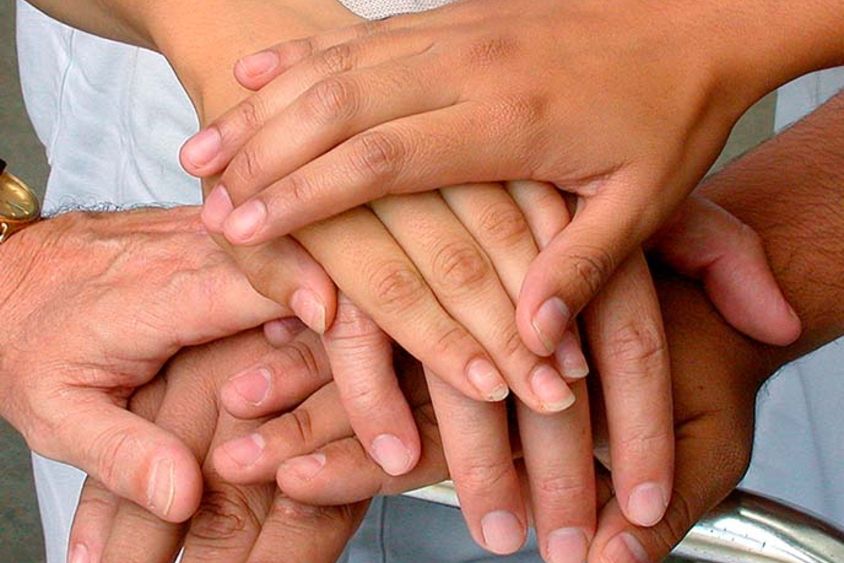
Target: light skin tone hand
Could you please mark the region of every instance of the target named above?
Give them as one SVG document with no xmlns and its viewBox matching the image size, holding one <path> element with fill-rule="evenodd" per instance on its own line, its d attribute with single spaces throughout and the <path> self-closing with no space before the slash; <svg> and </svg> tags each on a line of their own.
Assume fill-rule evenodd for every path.
<svg viewBox="0 0 844 563">
<path fill-rule="evenodd" d="M 270 279 L 272 278 L 265 278 L 269 280 Z"/>
<path fill-rule="evenodd" d="M 524 178 L 550 182 L 578 196 L 573 223 L 535 260 L 520 291 L 517 316 L 520 335 L 535 354 L 551 355 L 574 317 L 629 254 L 658 229 L 703 176 L 719 152 L 734 122 L 751 103 L 773 88 L 805 72 L 844 61 L 844 48 L 836 31 L 844 17 L 834 2 L 816 1 L 801 6 L 715 2 L 627 2 L 611 6 L 595 1 L 571 3 L 498 0 L 469 0 L 421 14 L 406 15 L 288 42 L 240 62 L 244 79 L 284 71 L 272 86 L 206 129 L 184 148 L 184 158 L 191 172 L 203 176 L 224 170 L 218 186 L 236 209 L 226 214 L 222 231 L 232 244 L 255 245 L 384 195 L 413 192 L 454 184 Z M 293 102 L 277 95 L 294 84 L 305 84 Z"/>
<path fill-rule="evenodd" d="M 0 412 L 24 437 L 35 452 L 83 468 L 111 490 L 174 522 L 184 520 L 197 508 L 200 493 L 199 468 L 185 446 L 173 434 L 124 410 L 132 391 L 152 379 L 165 362 L 183 346 L 205 342 L 248 329 L 290 312 L 254 291 L 229 256 L 210 241 L 195 208 L 99 214 L 72 213 L 38 223 L 12 237 L 1 249 L 5 271 L 0 282 L 0 311 L 8 329 L 1 335 L 3 385 L 0 389 Z M 297 255 L 279 255 L 280 260 L 300 264 Z M 325 273 L 298 268 L 304 277 Z"/>
<path fill-rule="evenodd" d="M 220 387 L 228 373 L 258 357 L 286 375 L 282 384 L 287 392 L 288 408 L 313 394 L 314 400 L 329 394 L 336 401 L 336 387 L 325 387 L 331 377 L 318 335 L 309 331 L 287 336 L 288 340 L 275 348 L 268 345 L 258 330 L 183 351 L 174 358 L 157 378 L 137 391 L 128 405 L 132 412 L 174 433 L 187 445 L 202 467 L 204 490 L 199 508 L 188 523 L 177 524 L 164 521 L 142 507 L 120 499 L 91 478 L 85 484 L 71 531 L 69 563 L 117 562 L 171 562 L 182 548 L 184 562 L 224 562 L 276 560 L 280 552 L 290 561 L 334 561 L 358 525 L 368 505 L 366 501 L 334 507 L 318 507 L 301 504 L 283 496 L 274 485 L 233 485 L 222 481 L 207 457 L 208 452 L 230 436 L 247 431 L 260 422 L 238 420 L 219 407 L 218 400 Z M 302 362 L 303 353 L 319 360 L 315 365 Z"/>
</svg>

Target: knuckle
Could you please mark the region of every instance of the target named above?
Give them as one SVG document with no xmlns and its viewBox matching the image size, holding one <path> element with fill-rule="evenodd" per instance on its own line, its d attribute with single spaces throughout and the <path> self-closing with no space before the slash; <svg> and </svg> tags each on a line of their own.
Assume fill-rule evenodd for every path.
<svg viewBox="0 0 844 563">
<path fill-rule="evenodd" d="M 294 440 L 302 444 L 312 444 L 314 436 L 312 416 L 308 409 L 300 406 L 300 407 L 285 415 L 284 416 L 295 437 Z"/>
<path fill-rule="evenodd" d="M 236 184 L 247 184 L 250 182 L 262 177 L 264 171 L 263 156 L 256 147 L 251 144 L 248 144 L 235 154 L 225 172 L 226 177 L 225 181 L 227 185 Z"/>
<path fill-rule="evenodd" d="M 316 56 L 315 64 L 318 71 L 325 75 L 338 74 L 349 70 L 354 67 L 354 53 L 349 43 L 343 43 L 329 47 Z"/>
<path fill-rule="evenodd" d="M 190 534 L 198 539 L 219 544 L 236 537 L 241 533 L 251 527 L 260 530 L 260 520 L 251 509 L 247 500 L 236 487 L 224 485 L 220 490 L 214 490 L 206 491 L 199 509 L 192 519 Z"/>
<path fill-rule="evenodd" d="M 625 433 L 619 437 L 619 449 L 624 452 L 626 458 L 646 459 L 648 460 L 653 459 L 657 452 L 666 452 L 666 445 L 671 444 L 673 440 L 673 433 L 670 427 L 654 427 L 653 425 L 641 424 L 635 426 L 631 424 L 625 429 Z"/>
<path fill-rule="evenodd" d="M 234 115 L 234 121 L 238 127 L 250 131 L 256 131 L 262 128 L 267 116 L 266 108 L 261 100 L 260 96 L 253 95 L 245 99 L 238 105 Z"/>
<path fill-rule="evenodd" d="M 311 178 L 306 173 L 298 172 L 294 172 L 287 177 L 284 181 L 284 194 L 293 201 L 299 203 L 307 203 L 318 192 Z"/>
<path fill-rule="evenodd" d="M 433 357 L 449 357 L 456 354 L 459 356 L 464 354 L 469 351 L 468 341 L 469 337 L 463 328 L 455 324 L 438 333 L 432 345 Z"/>
<path fill-rule="evenodd" d="M 499 202 L 489 206 L 481 212 L 479 218 L 480 236 L 482 240 L 511 247 L 525 240 L 532 240 L 528 224 L 522 212 L 515 206 L 509 203 Z"/>
<path fill-rule="evenodd" d="M 581 283 L 590 297 L 597 294 L 605 281 L 614 269 L 614 262 L 609 253 L 599 247 L 579 247 L 573 249 L 564 259 L 573 273 L 576 281 Z"/>
<path fill-rule="evenodd" d="M 306 113 L 311 117 L 316 118 L 319 122 L 324 123 L 339 120 L 347 119 L 356 114 L 359 104 L 359 97 L 354 82 L 345 78 L 334 76 L 325 79 L 317 83 L 306 93 L 304 101 Z"/>
<path fill-rule="evenodd" d="M 453 474 L 455 483 L 463 489 L 477 493 L 506 490 L 507 482 L 513 477 L 513 466 L 509 460 L 494 460 L 479 458 L 471 459 L 466 464 L 455 467 Z"/>
<path fill-rule="evenodd" d="M 337 308 L 336 316 L 328 335 L 332 340 L 363 339 L 369 339 L 377 336 L 381 336 L 381 331 L 376 323 L 361 309 L 351 304 L 344 304 Z"/>
<path fill-rule="evenodd" d="M 491 268 L 489 264 L 476 246 L 468 241 L 458 240 L 452 240 L 441 243 L 432 254 L 432 269 L 434 277 L 443 288 L 449 291 L 470 291 L 475 289 L 489 278 Z"/>
<path fill-rule="evenodd" d="M 109 487 L 114 487 L 119 475 L 127 470 L 121 462 L 126 459 L 130 459 L 137 450 L 138 444 L 134 437 L 132 432 L 124 429 L 111 430 L 94 440 L 92 444 L 96 452 L 97 458 L 96 462 L 97 478 Z"/>
<path fill-rule="evenodd" d="M 667 357 L 668 349 L 663 331 L 658 324 L 650 320 L 626 322 L 611 335 L 608 345 L 608 351 L 618 362 L 623 367 L 625 375 L 635 376 L 639 374 L 643 377 L 650 377 L 659 373 L 658 368 L 667 365 Z"/>
<path fill-rule="evenodd" d="M 418 303 L 426 295 L 426 286 L 420 275 L 413 269 L 404 263 L 396 261 L 388 261 L 378 266 L 370 277 L 370 284 L 379 303 L 389 311 L 406 311 Z"/>
<path fill-rule="evenodd" d="M 393 400 L 394 395 L 382 387 L 365 378 L 349 378 L 343 386 L 344 404 L 350 405 L 354 405 L 354 410 L 358 415 L 377 412 L 384 413 L 394 410 L 395 404 Z"/>
<path fill-rule="evenodd" d="M 560 475 L 548 476 L 540 479 L 537 486 L 538 496 L 545 502 L 554 503 L 555 505 L 574 506 L 580 506 L 581 502 L 594 497 L 590 480 L 585 478 L 581 475 L 573 475 Z M 585 502 L 582 506 L 588 506 Z"/>
<path fill-rule="evenodd" d="M 387 30 L 388 28 L 387 20 L 369 20 L 356 25 L 354 28 L 355 35 L 357 39 L 363 39 Z"/>
<path fill-rule="evenodd" d="M 384 130 L 373 130 L 361 134 L 351 140 L 350 151 L 352 170 L 365 178 L 376 180 L 388 179 L 395 174 L 399 165 L 406 156 L 405 146 L 398 134 Z"/>
<path fill-rule="evenodd" d="M 295 340 L 284 347 L 284 352 L 289 365 L 304 370 L 304 372 L 315 376 L 320 373 L 319 363 L 313 349 L 304 342 Z"/>
<path fill-rule="evenodd" d="M 686 534 L 698 519 L 702 516 L 702 512 L 694 509 L 694 505 L 683 490 L 675 489 L 672 495 L 672 499 L 661 524 L 653 528 L 655 541 L 660 552 L 667 555 Z"/>
</svg>

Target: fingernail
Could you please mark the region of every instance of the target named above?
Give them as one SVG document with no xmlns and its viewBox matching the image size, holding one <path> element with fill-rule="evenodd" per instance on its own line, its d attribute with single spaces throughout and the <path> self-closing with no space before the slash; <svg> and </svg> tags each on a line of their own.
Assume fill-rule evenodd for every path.
<svg viewBox="0 0 844 563">
<path fill-rule="evenodd" d="M 209 231 L 216 234 L 222 232 L 224 222 L 234 209 L 232 201 L 226 188 L 222 184 L 218 184 L 209 194 L 205 200 L 202 208 L 201 217 L 203 223 Z"/>
<path fill-rule="evenodd" d="M 300 333 L 304 330 L 305 326 L 299 318 L 289 317 L 270 321 L 264 324 L 264 335 L 270 345 L 274 347 L 281 347 L 289 343 Z"/>
<path fill-rule="evenodd" d="M 225 221 L 224 228 L 227 237 L 234 243 L 239 243 L 248 241 L 258 230 L 265 222 L 267 215 L 267 209 L 264 203 L 259 200 L 253 200 L 234 210 Z"/>
<path fill-rule="evenodd" d="M 633 489 L 628 500 L 627 508 L 629 517 L 637 525 L 648 527 L 653 526 L 661 520 L 664 514 L 668 504 L 668 500 L 661 487 L 656 483 L 650 482 L 639 485 Z"/>
<path fill-rule="evenodd" d="M 89 553 L 87 547 L 83 544 L 75 544 L 72 548 L 69 555 L 68 559 L 68 563 L 88 563 L 90 559 Z"/>
<path fill-rule="evenodd" d="M 326 331 L 326 308 L 322 301 L 315 292 L 308 289 L 299 289 L 292 295 L 290 303 L 291 308 L 298 317 L 310 328 L 321 335 Z"/>
<path fill-rule="evenodd" d="M 511 554 L 518 550 L 523 544 L 525 540 L 525 530 L 521 523 L 514 514 L 506 511 L 495 511 L 487 514 L 481 519 L 482 532 L 485 546 L 495 554 Z"/>
<path fill-rule="evenodd" d="M 265 368 L 254 368 L 245 371 L 232 377 L 230 381 L 236 392 L 246 401 L 255 406 L 259 405 L 267 398 L 270 389 L 271 375 L 269 371 Z"/>
<path fill-rule="evenodd" d="M 255 433 L 253 434 L 224 443 L 221 447 L 225 453 L 237 463 L 242 466 L 251 466 L 260 458 L 267 444 L 261 435 Z"/>
<path fill-rule="evenodd" d="M 253 77 L 267 73 L 275 69 L 279 63 L 279 58 L 277 53 L 273 51 L 263 51 L 241 58 L 236 65 L 239 65 L 248 76 Z"/>
<path fill-rule="evenodd" d="M 302 480 L 308 481 L 315 477 L 325 465 L 326 461 L 325 455 L 321 453 L 316 453 L 310 455 L 295 457 L 288 460 L 281 465 L 280 470 L 284 472 L 289 472 L 294 474 Z"/>
<path fill-rule="evenodd" d="M 647 553 L 637 538 L 628 532 L 622 532 L 610 540 L 605 547 L 602 559 L 612 563 L 649 563 L 650 561 Z"/>
<path fill-rule="evenodd" d="M 187 141 L 183 148 L 183 153 L 186 159 L 195 167 L 202 167 L 209 163 L 220 151 L 222 147 L 222 139 L 218 130 L 214 127 L 210 127 L 202 130 Z"/>
<path fill-rule="evenodd" d="M 564 410 L 571 406 L 575 401 L 575 397 L 558 372 L 549 366 L 543 365 L 536 369 L 530 379 L 531 388 L 538 398 L 544 411 L 551 412 L 559 412 Z"/>
<path fill-rule="evenodd" d="M 387 473 L 393 476 L 403 475 L 410 470 L 410 465 L 412 460 L 412 456 L 410 451 L 399 438 L 391 434 L 383 434 L 378 436 L 373 440 L 371 448 L 372 457 L 382 468 Z"/>
<path fill-rule="evenodd" d="M 148 485 L 147 494 L 148 507 L 160 515 L 166 516 L 171 510 L 175 495 L 175 466 L 173 460 L 169 459 L 164 459 L 156 462 Z"/>
<path fill-rule="evenodd" d="M 581 379 L 590 373 L 586 360 L 579 343 L 573 332 L 566 331 L 563 336 L 561 341 L 555 352 L 556 359 L 564 377 L 572 379 Z"/>
<path fill-rule="evenodd" d="M 586 561 L 588 546 L 588 542 L 587 537 L 581 529 L 575 528 L 563 528 L 552 531 L 549 535 L 547 548 L 549 559 L 551 563 L 578 563 Z"/>
<path fill-rule="evenodd" d="M 489 401 L 496 402 L 504 400 L 509 395 L 509 388 L 499 372 L 492 363 L 484 359 L 479 358 L 470 362 L 467 368 L 467 377 L 485 399 Z"/>
<path fill-rule="evenodd" d="M 543 303 L 535 314 L 532 321 L 532 325 L 538 337 L 542 342 L 548 354 L 552 354 L 563 335 L 568 323 L 570 316 L 568 308 L 562 300 L 558 297 L 552 297 Z"/>
</svg>

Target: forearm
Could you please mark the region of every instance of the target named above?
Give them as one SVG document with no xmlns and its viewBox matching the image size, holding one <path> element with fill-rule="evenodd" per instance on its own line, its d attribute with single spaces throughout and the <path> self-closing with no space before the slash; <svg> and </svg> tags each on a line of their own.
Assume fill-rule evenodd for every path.
<svg viewBox="0 0 844 563">
<path fill-rule="evenodd" d="M 85 31 L 108 38 L 144 47 L 164 54 L 196 103 L 209 76 L 222 76 L 233 84 L 232 69 L 237 58 L 278 42 L 303 36 L 356 21 L 354 16 L 334 0 L 32 0 L 32 4 L 52 17 Z"/>
<path fill-rule="evenodd" d="M 844 93 L 805 120 L 735 163 L 708 181 L 701 191 L 734 214 L 761 235 L 772 266 L 784 291 L 804 323 L 804 332 L 798 342 L 787 348 L 770 350 L 777 364 L 791 360 L 841 335 L 844 331 L 844 193 Z"/>
</svg>

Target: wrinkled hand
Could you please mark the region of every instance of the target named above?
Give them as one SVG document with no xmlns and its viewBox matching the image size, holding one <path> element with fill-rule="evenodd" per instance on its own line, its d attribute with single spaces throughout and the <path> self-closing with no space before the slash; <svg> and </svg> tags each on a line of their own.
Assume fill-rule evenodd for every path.
<svg viewBox="0 0 844 563">
<path fill-rule="evenodd" d="M 185 443 L 202 467 L 204 490 L 199 508 L 188 523 L 178 524 L 163 521 L 143 507 L 120 499 L 90 477 L 85 484 L 71 531 L 69 561 L 110 562 L 171 562 L 183 547 L 183 562 L 202 562 L 273 561 L 282 553 L 287 561 L 330 561 L 336 559 L 360 522 L 368 503 L 364 501 L 333 507 L 317 507 L 299 503 L 283 496 L 274 485 L 232 485 L 221 480 L 206 454 L 222 441 L 256 426 L 258 422 L 238 420 L 219 408 L 218 395 L 225 375 L 258 358 L 285 374 L 283 385 L 288 409 L 310 395 L 314 400 L 327 395 L 337 399 L 335 386 L 325 387 L 331 379 L 326 360 L 310 366 L 300 361 L 305 355 L 324 359 L 318 336 L 308 331 L 292 335 L 276 349 L 268 345 L 258 331 L 249 332 L 181 352 L 158 377 L 137 391 L 131 398 L 129 407 L 134 413 L 171 432 Z"/>
<path fill-rule="evenodd" d="M 107 488 L 146 507 L 167 520 L 182 521 L 196 509 L 200 493 L 199 467 L 187 448 L 173 434 L 124 410 L 132 391 L 149 381 L 181 347 L 215 340 L 290 313 L 255 292 L 230 258 L 211 241 L 199 220 L 197 207 L 98 214 L 71 213 L 38 223 L 11 238 L 2 246 L 3 274 L 0 278 L 0 308 L 5 328 L 0 338 L 0 371 L 4 377 L 0 392 L 0 412 L 24 437 L 31 448 L 42 455 L 77 466 L 101 481 Z M 298 254 L 279 254 L 279 261 L 289 261 L 305 276 Z"/>
</svg>

